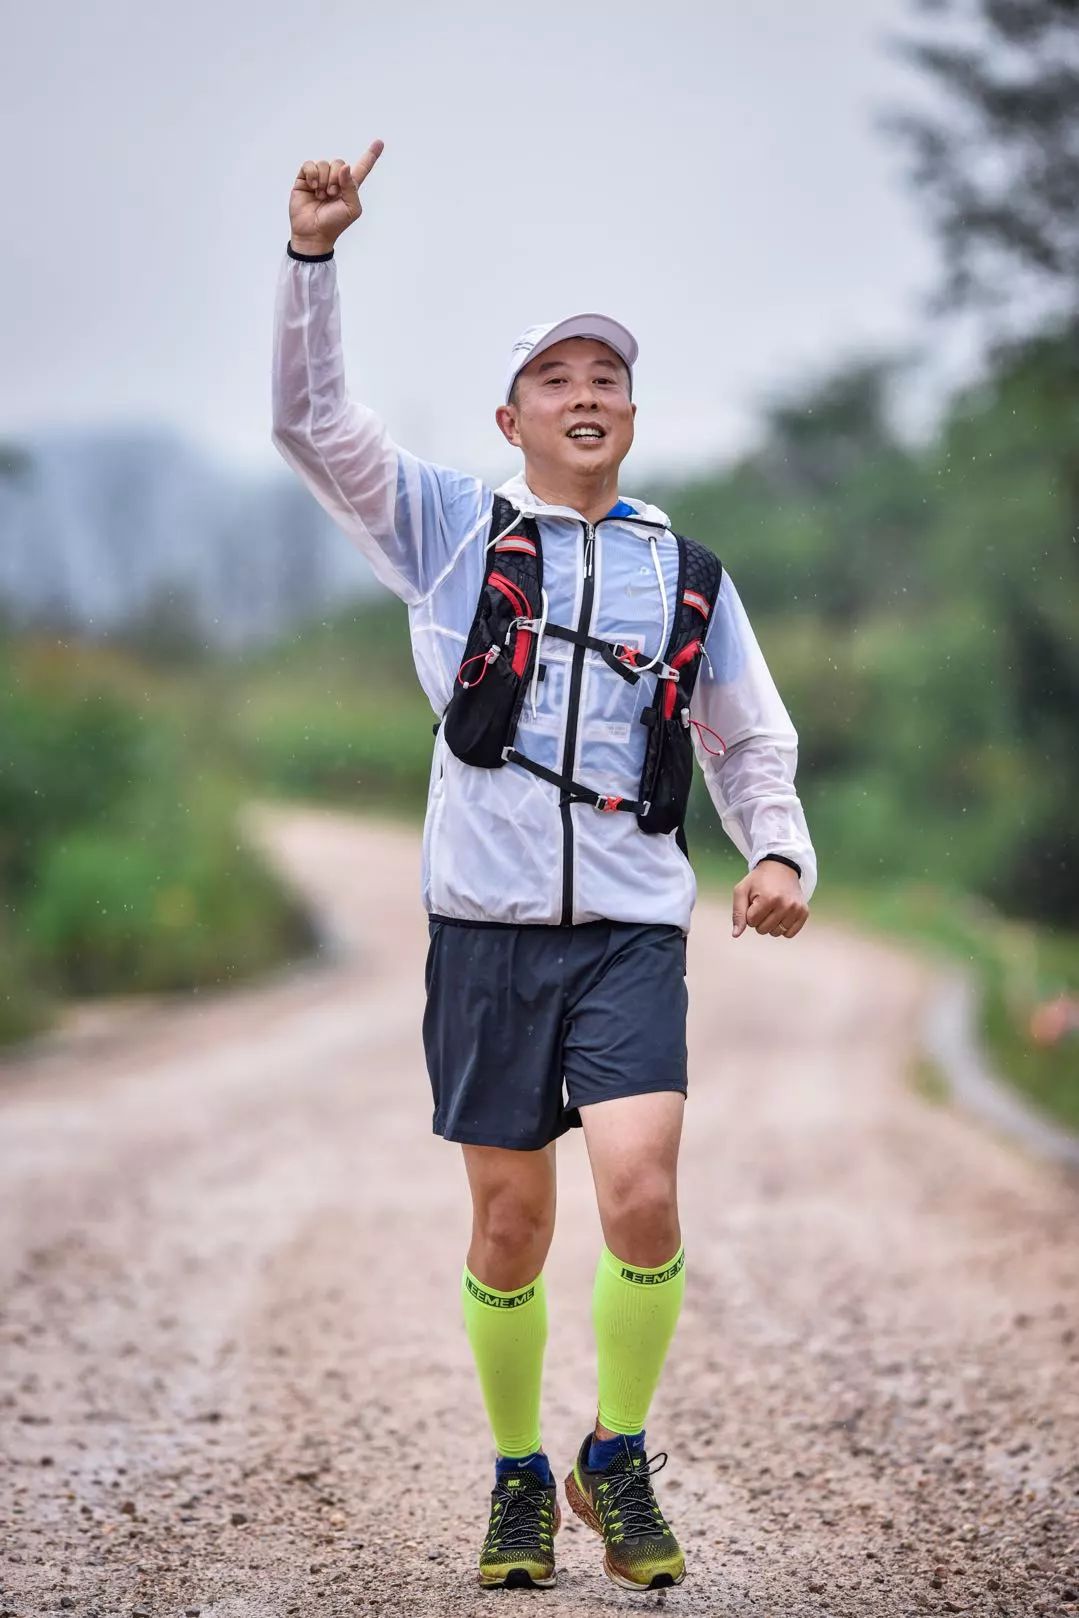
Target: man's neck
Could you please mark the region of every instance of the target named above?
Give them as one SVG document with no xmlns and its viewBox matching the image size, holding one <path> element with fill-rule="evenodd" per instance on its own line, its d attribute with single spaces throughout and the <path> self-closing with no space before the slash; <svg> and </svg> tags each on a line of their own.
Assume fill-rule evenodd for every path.
<svg viewBox="0 0 1079 1618">
<path fill-rule="evenodd" d="M 550 483 L 539 473 L 534 472 L 525 466 L 525 481 L 530 491 L 546 504 L 566 507 L 577 512 L 589 523 L 595 523 L 607 514 L 619 500 L 617 472 L 599 482 L 594 478 L 577 479 L 560 479 L 557 484 Z"/>
</svg>

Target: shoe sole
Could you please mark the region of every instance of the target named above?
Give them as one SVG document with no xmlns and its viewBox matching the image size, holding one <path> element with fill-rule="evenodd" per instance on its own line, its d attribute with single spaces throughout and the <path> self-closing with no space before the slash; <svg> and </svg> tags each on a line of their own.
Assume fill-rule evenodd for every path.
<svg viewBox="0 0 1079 1618">
<path fill-rule="evenodd" d="M 481 1575 L 478 1581 L 480 1589 L 494 1591 L 505 1589 L 546 1589 L 554 1587 L 557 1582 L 557 1571 L 547 1578 L 535 1579 L 525 1568 L 512 1568 L 503 1580 L 485 1581 Z"/>
<path fill-rule="evenodd" d="M 668 1573 L 655 1574 L 647 1586 L 631 1580 L 611 1566 L 608 1553 L 605 1548 L 603 1568 L 608 1579 L 620 1588 L 640 1592 L 672 1587 L 681 1583 L 685 1576 L 685 1568 L 677 1577 Z M 576 1481 L 575 1473 L 571 1471 L 566 1477 L 564 1486 L 568 1504 L 575 1514 L 602 1539 L 602 1527 L 596 1514 L 587 1498 Z"/>
<path fill-rule="evenodd" d="M 505 1578 L 496 1580 L 486 1580 L 481 1573 L 478 1577 L 479 1587 L 484 1590 L 515 1589 L 546 1589 L 554 1587 L 557 1582 L 557 1568 L 546 1578 L 534 1578 L 524 1567 L 510 1569 Z M 556 1535 L 561 1526 L 562 1519 L 560 1507 L 556 1498 L 554 1521 L 552 1533 Z"/>
</svg>

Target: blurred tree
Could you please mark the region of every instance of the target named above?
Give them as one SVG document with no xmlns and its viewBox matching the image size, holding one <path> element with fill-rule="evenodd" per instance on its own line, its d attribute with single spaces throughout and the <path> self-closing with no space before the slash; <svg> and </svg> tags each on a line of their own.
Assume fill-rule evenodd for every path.
<svg viewBox="0 0 1079 1618">
<path fill-rule="evenodd" d="M 84 673 L 80 685 L 61 648 L 45 648 L 40 660 L 6 658 L 0 668 L 0 736 L 0 896 L 19 897 L 31 884 L 41 849 L 76 827 L 106 821 L 137 780 L 144 759 L 146 726 L 138 709 L 103 686 L 95 689 Z"/>
<path fill-rule="evenodd" d="M 202 620 L 194 587 L 180 581 L 161 583 L 150 592 L 141 609 L 130 613 L 125 620 L 106 635 L 106 639 L 135 653 L 152 666 L 177 669 L 194 666 L 207 658 L 209 649 L 207 632 Z"/>
<path fill-rule="evenodd" d="M 985 891 L 1017 912 L 1040 914 L 1063 924 L 1079 924 L 1079 747 L 1077 740 L 1079 699 L 1079 564 L 1076 541 L 1079 458 L 1079 354 L 1052 335 L 1033 339 L 957 404 L 938 445 L 932 539 L 925 563 L 938 599 L 966 602 L 983 626 L 983 681 L 995 694 L 1001 743 L 1018 747 L 1022 766 L 998 784 L 1023 807 L 1013 843 Z"/>
<path fill-rule="evenodd" d="M 945 274 L 935 302 L 940 310 L 973 307 L 1013 320 L 1012 332 L 1043 327 L 1048 313 L 1073 323 L 1079 315 L 1079 11 L 1075 0 L 916 0 L 916 10 L 934 19 L 932 35 L 898 42 L 898 51 L 932 80 L 945 97 L 939 114 L 904 112 L 886 120 L 912 153 L 912 179 L 931 216 L 943 250 Z"/>
<path fill-rule="evenodd" d="M 18 446 L 0 441 L 0 478 L 11 478 L 22 475 L 29 469 L 31 463 L 29 455 Z"/>
<path fill-rule="evenodd" d="M 1065 922 L 1079 923 L 1079 748 L 1076 744 L 1079 673 L 1079 208 L 1079 5 L 1069 0 L 922 0 L 917 9 L 933 20 L 933 34 L 901 43 L 900 50 L 945 93 L 940 114 L 907 113 L 888 121 L 913 152 L 913 180 L 928 209 L 943 252 L 943 278 L 933 303 L 939 313 L 975 310 L 986 324 L 990 364 L 986 379 L 948 425 L 944 472 L 974 458 L 981 486 L 944 499 L 943 507 L 961 520 L 941 533 L 954 577 L 986 604 L 986 619 L 1002 639 L 987 668 L 1005 664 L 1029 771 L 1014 789 L 1030 799 L 1014 855 L 993 882 L 997 897 Z"/>
<path fill-rule="evenodd" d="M 891 417 L 892 390 L 901 361 L 892 356 L 861 357 L 834 368 L 818 380 L 804 382 L 775 397 L 765 408 L 766 439 L 754 462 L 764 477 L 778 491 L 820 495 L 836 489 L 868 459 L 898 447 Z"/>
<path fill-rule="evenodd" d="M 834 625 L 850 625 L 866 612 L 912 605 L 923 594 L 918 565 L 918 537 L 926 530 L 928 488 L 916 456 L 898 439 L 891 418 L 891 390 L 906 361 L 896 357 L 862 357 L 840 364 L 826 374 L 787 388 L 766 406 L 761 445 L 731 471 L 660 492 L 676 527 L 713 546 L 758 612 L 814 612 Z"/>
</svg>

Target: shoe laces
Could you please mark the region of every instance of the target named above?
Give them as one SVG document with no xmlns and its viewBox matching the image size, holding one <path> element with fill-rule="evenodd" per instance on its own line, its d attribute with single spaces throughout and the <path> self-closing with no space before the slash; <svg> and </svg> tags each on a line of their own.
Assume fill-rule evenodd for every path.
<svg viewBox="0 0 1079 1618">
<path fill-rule="evenodd" d="M 632 1460 L 626 1468 L 615 1471 L 604 1478 L 598 1492 L 603 1503 L 605 1520 L 618 1530 L 618 1537 L 624 1539 L 646 1538 L 670 1531 L 654 1496 L 651 1480 L 667 1463 L 668 1452 L 658 1452 L 655 1456 Z"/>
<path fill-rule="evenodd" d="M 524 1484 L 510 1487 L 503 1483 L 497 1483 L 493 1492 L 493 1510 L 498 1516 L 492 1521 L 488 1536 L 488 1546 L 502 1550 L 521 1550 L 531 1548 L 539 1538 L 549 1539 L 552 1517 L 550 1492 L 537 1482 L 535 1488 Z"/>
</svg>

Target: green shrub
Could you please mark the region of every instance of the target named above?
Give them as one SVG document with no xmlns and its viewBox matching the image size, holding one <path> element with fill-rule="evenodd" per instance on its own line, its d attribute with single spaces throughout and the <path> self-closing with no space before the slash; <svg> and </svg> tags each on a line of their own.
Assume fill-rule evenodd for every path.
<svg viewBox="0 0 1079 1618">
<path fill-rule="evenodd" d="M 306 712 L 266 711 L 261 718 L 247 713 L 237 727 L 237 742 L 241 758 L 256 779 L 284 792 L 328 797 L 360 806 L 374 802 L 422 812 L 430 773 L 433 745 L 431 712 L 421 698 L 397 702 L 389 710 L 362 709 L 356 706 L 320 711 L 313 703 Z"/>
<path fill-rule="evenodd" d="M 0 886 L 17 893 L 27 885 L 41 850 L 64 831 L 99 821 L 116 808 L 140 775 L 145 732 L 143 717 L 130 703 L 107 691 L 20 679 L 11 669 L 3 669 L 0 704 Z"/>
<path fill-rule="evenodd" d="M 34 982 L 24 947 L 13 936 L 6 918 L 0 917 L 0 1045 L 25 1038 L 47 1027 L 53 1010 L 51 1001 Z"/>
<path fill-rule="evenodd" d="M 141 797 L 115 825 L 80 830 L 47 848 L 24 917 L 25 937 L 38 967 L 62 991 L 75 994 L 192 988 L 246 977 L 307 949 L 312 941 L 306 921 L 254 855 L 238 841 L 231 803 L 212 793 L 200 804 L 170 796 L 159 788 Z"/>
<path fill-rule="evenodd" d="M 201 702 L 198 683 L 156 676 L 126 651 L 30 635 L 10 638 L 0 645 L 0 892 L 9 931 L 0 934 L 0 1042 L 18 1039 L 47 1022 L 50 996 L 194 988 L 248 976 L 308 950 L 312 942 L 308 921 L 252 852 L 241 845 L 234 823 L 244 785 L 221 741 L 220 706 Z"/>
</svg>

